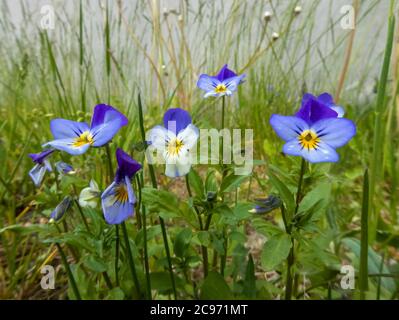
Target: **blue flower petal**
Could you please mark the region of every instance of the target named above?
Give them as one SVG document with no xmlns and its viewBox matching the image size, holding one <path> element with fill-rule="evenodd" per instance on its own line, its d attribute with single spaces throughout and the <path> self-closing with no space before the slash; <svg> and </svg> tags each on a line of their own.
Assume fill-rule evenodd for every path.
<svg viewBox="0 0 399 320">
<path fill-rule="evenodd" d="M 119 201 L 116 197 L 117 188 L 120 187 L 120 184 L 113 182 L 103 193 L 101 196 L 102 203 L 102 207 L 105 219 L 108 224 L 119 224 L 126 220 L 126 219 L 134 214 L 134 204 L 129 201 Z"/>
<path fill-rule="evenodd" d="M 29 175 L 34 183 L 36 187 L 40 186 L 40 185 L 43 180 L 44 176 L 46 172 L 47 171 L 45 166 L 42 164 L 37 164 L 29 171 Z"/>
<path fill-rule="evenodd" d="M 349 141 L 356 133 L 356 127 L 352 120 L 341 118 L 336 118 L 334 119 L 327 119 L 321 120 L 312 125 L 312 128 L 316 133 L 321 140 L 326 143 L 333 148 L 337 148 L 342 146 L 349 142 Z"/>
<path fill-rule="evenodd" d="M 128 198 L 130 203 L 135 204 L 136 202 L 136 197 L 133 189 L 131 183 L 130 178 L 127 176 L 125 176 L 125 182 L 128 193 Z"/>
<path fill-rule="evenodd" d="M 88 131 L 90 129 L 87 123 L 83 122 L 78 122 L 62 119 L 55 119 L 50 122 L 50 128 L 52 133 L 55 140 L 71 138 L 74 138 L 80 136 L 83 132 Z"/>
<path fill-rule="evenodd" d="M 300 156 L 302 152 L 302 147 L 298 139 L 294 139 L 292 140 L 287 142 L 283 147 L 283 152 L 288 155 L 296 156 Z"/>
<path fill-rule="evenodd" d="M 208 94 L 209 93 L 215 93 L 215 89 L 217 86 L 217 85 L 221 84 L 221 81 L 218 80 L 217 77 L 210 76 L 205 74 L 201 74 L 197 83 L 197 87 L 203 90 Z"/>
<path fill-rule="evenodd" d="M 275 114 L 271 116 L 270 120 L 270 124 L 276 132 L 279 137 L 286 141 L 290 141 L 298 137 L 301 132 L 309 128 L 308 124 L 302 119 L 298 117 L 294 116 L 283 116 Z"/>
<path fill-rule="evenodd" d="M 86 152 L 90 146 L 90 144 L 89 143 L 76 147 L 72 144 L 75 142 L 74 138 L 70 138 L 68 139 L 62 139 L 51 141 L 43 145 L 43 147 L 50 146 L 54 148 L 59 150 L 64 151 L 72 155 L 78 155 L 82 154 Z"/>
<path fill-rule="evenodd" d="M 245 74 L 242 75 L 233 77 L 224 80 L 223 83 L 229 91 L 233 92 L 237 90 L 238 86 L 242 81 L 242 80 L 245 76 Z"/>
<path fill-rule="evenodd" d="M 337 152 L 330 146 L 322 141 L 320 143 L 319 141 L 317 148 L 308 150 L 307 148 L 303 148 L 301 152 L 301 156 L 311 163 L 328 162 L 336 162 L 339 160 L 339 156 Z"/>
</svg>

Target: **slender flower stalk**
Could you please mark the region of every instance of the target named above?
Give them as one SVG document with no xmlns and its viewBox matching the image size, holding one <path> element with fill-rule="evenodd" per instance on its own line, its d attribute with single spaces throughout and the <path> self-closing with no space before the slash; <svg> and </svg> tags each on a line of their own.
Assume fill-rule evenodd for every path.
<svg viewBox="0 0 399 320">
<path fill-rule="evenodd" d="M 292 235 L 292 225 L 287 222 L 284 212 L 283 215 L 286 227 L 286 231 L 291 237 L 291 248 L 289 254 L 287 258 L 287 272 L 286 283 L 285 300 L 291 300 L 292 294 L 293 282 L 292 267 L 295 262 L 295 241 Z M 299 205 L 302 198 L 302 192 L 303 180 L 305 172 L 306 166 L 306 161 L 302 158 L 297 190 L 296 197 L 296 205 L 294 213 L 294 217 L 298 213 Z"/>
<path fill-rule="evenodd" d="M 138 174 L 136 177 L 138 188 L 139 205 L 141 205 L 141 211 L 142 225 L 143 231 L 144 253 L 144 262 L 146 278 L 147 294 L 147 299 L 152 301 L 151 286 L 150 272 L 149 263 L 148 253 L 147 234 L 146 208 L 145 205 L 142 203 L 141 198 L 142 197 L 141 193 L 141 189 L 144 184 L 143 174 L 142 171 L 139 178 Z"/>
<path fill-rule="evenodd" d="M 126 251 L 130 268 L 135 286 L 136 290 L 138 296 L 141 297 L 141 293 L 140 286 L 138 279 L 134 261 L 132 254 L 127 231 L 125 222 L 122 222 L 122 230 L 125 243 L 126 247 Z"/>
<path fill-rule="evenodd" d="M 66 256 L 59 243 L 56 243 L 56 246 L 60 254 L 62 262 L 63 263 L 65 268 L 74 293 L 75 297 L 77 300 L 81 300 L 81 296 L 79 291 L 74 277 L 67 260 Z"/>
<path fill-rule="evenodd" d="M 119 277 L 119 267 L 120 249 L 120 242 L 119 229 L 119 225 L 116 224 L 115 227 L 115 259 L 114 264 L 115 276 L 116 286 L 118 287 L 120 286 Z"/>
<path fill-rule="evenodd" d="M 162 217 L 159 215 L 159 219 L 161 227 L 163 240 L 168 263 L 168 265 L 172 286 L 174 297 L 176 301 L 177 295 L 175 281 L 171 259 L 167 236 L 165 223 Z M 144 128 L 144 124 L 142 107 L 141 98 L 139 94 L 138 99 L 139 119 L 140 125 L 140 129 L 142 137 L 144 143 L 146 141 Z M 152 164 L 148 163 L 149 170 L 153 188 L 157 189 L 158 187 L 157 183 L 154 169 Z"/>
<path fill-rule="evenodd" d="M 209 264 L 208 259 L 208 251 L 206 246 L 202 245 L 201 246 L 201 251 L 203 259 L 203 267 L 204 277 L 207 277 L 208 273 Z M 200 213 L 197 207 L 194 204 L 194 209 L 198 218 L 199 228 L 200 226 L 200 231 L 203 231 L 203 224 Z M 185 176 L 186 183 L 186 187 L 190 198 L 192 198 L 192 194 L 189 182 L 188 175 Z"/>
</svg>

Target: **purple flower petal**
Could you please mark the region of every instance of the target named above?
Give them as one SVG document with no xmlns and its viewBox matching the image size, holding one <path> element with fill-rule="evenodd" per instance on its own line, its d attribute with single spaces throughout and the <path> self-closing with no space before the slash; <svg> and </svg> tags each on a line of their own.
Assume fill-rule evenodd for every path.
<svg viewBox="0 0 399 320">
<path fill-rule="evenodd" d="M 333 110 L 324 104 L 318 101 L 314 96 L 310 95 L 305 95 L 304 100 L 305 102 L 300 109 L 296 114 L 296 116 L 304 120 L 310 125 L 322 119 L 329 118 L 337 118 L 338 114 Z"/>
<path fill-rule="evenodd" d="M 326 93 L 323 93 L 318 96 L 318 100 L 323 103 L 330 107 L 334 105 L 334 101 L 332 95 L 329 95 L 331 94 L 324 92 Z"/>
<path fill-rule="evenodd" d="M 165 129 L 166 128 L 170 131 L 174 132 L 176 134 L 185 129 L 192 122 L 190 114 L 186 111 L 182 109 L 178 108 L 173 108 L 175 109 L 168 109 L 165 113 L 163 119 Z"/>
<path fill-rule="evenodd" d="M 55 151 L 54 149 L 48 149 L 39 153 L 33 154 L 29 154 L 29 157 L 36 163 L 42 164 L 45 159 Z"/>
<path fill-rule="evenodd" d="M 227 64 L 225 64 L 221 69 L 219 72 L 216 77 L 219 81 L 223 82 L 225 80 L 229 78 L 237 76 L 237 74 L 231 70 L 229 69 Z"/>
<path fill-rule="evenodd" d="M 98 104 L 94 109 L 94 110 L 91 122 L 91 128 L 92 128 L 103 125 L 105 123 L 113 121 L 116 119 L 120 119 L 120 126 L 124 126 L 128 124 L 128 119 L 120 112 L 111 106 L 104 104 Z"/>
<path fill-rule="evenodd" d="M 93 137 L 93 146 L 98 147 L 102 146 L 109 142 L 121 128 L 121 127 L 125 126 L 128 122 L 127 118 L 121 113 L 112 107 L 104 104 L 100 104 L 95 107 L 92 119 L 91 127 L 90 132 Z"/>
<path fill-rule="evenodd" d="M 142 168 L 141 164 L 137 162 L 137 161 L 133 159 L 126 153 L 121 149 L 119 147 L 116 152 L 116 156 L 118 164 L 118 167 L 115 179 L 116 183 L 122 181 L 125 177 L 132 178 L 134 174 Z"/>
</svg>

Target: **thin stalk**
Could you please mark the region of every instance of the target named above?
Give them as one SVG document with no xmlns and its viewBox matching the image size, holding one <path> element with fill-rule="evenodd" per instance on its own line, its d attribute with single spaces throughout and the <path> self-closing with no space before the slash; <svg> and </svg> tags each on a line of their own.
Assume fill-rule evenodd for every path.
<svg viewBox="0 0 399 320">
<path fill-rule="evenodd" d="M 77 285 L 71 270 L 64 252 L 61 247 L 60 244 L 56 243 L 56 246 L 60 254 L 62 261 L 67 272 L 68 277 L 72 287 L 75 297 L 77 300 L 81 300 L 81 296 L 78 289 Z"/>
<path fill-rule="evenodd" d="M 108 163 L 108 181 L 106 182 L 110 183 L 114 170 L 113 172 L 113 167 L 111 157 L 111 151 L 109 145 L 110 144 L 106 144 L 106 151 Z"/>
<path fill-rule="evenodd" d="M 203 259 L 203 265 L 204 277 L 207 277 L 208 273 L 209 264 L 208 259 L 208 251 L 206 246 L 202 245 L 201 246 L 201 251 Z M 203 225 L 199 210 L 198 209 L 195 205 L 194 207 L 195 211 L 198 218 L 200 229 L 201 232 L 203 229 Z M 192 198 L 192 194 L 189 182 L 188 175 L 186 175 L 185 178 L 187 190 L 190 198 Z"/>
<path fill-rule="evenodd" d="M 286 218 L 284 218 L 286 225 L 286 229 L 287 233 L 291 236 L 291 248 L 289 254 L 287 258 L 287 272 L 286 285 L 285 300 L 291 300 L 292 295 L 293 281 L 292 271 L 292 267 L 295 261 L 295 241 L 292 235 L 292 226 L 287 224 Z M 302 196 L 302 191 L 303 179 L 306 167 L 306 161 L 302 158 L 299 178 L 297 191 L 296 196 L 296 205 L 295 209 L 294 216 L 297 214 Z M 282 211 L 284 215 L 284 210 L 282 210 Z"/>
<path fill-rule="evenodd" d="M 126 252 L 128 259 L 129 264 L 133 279 L 138 296 L 140 297 L 141 295 L 140 285 L 138 279 L 135 266 L 134 260 L 132 254 L 130 245 L 127 231 L 125 222 L 122 222 L 121 227 L 122 225 L 122 230 L 125 243 L 126 247 Z"/>
<path fill-rule="evenodd" d="M 375 240 L 378 221 L 379 217 L 374 203 L 375 191 L 379 183 L 382 170 L 383 159 L 382 158 L 384 142 L 383 127 L 385 124 L 384 118 L 385 112 L 386 85 L 388 81 L 388 76 L 394 37 L 395 22 L 395 18 L 393 10 L 395 1 L 391 0 L 390 14 L 389 14 L 387 38 L 383 64 L 379 81 L 376 107 L 375 110 L 375 118 L 373 144 L 373 153 L 371 162 L 370 173 L 369 207 L 373 210 L 370 210 L 370 214 L 369 243 L 371 244 Z"/>
<path fill-rule="evenodd" d="M 363 197 L 361 219 L 361 239 L 360 262 L 359 279 L 360 299 L 365 300 L 366 296 L 366 292 L 368 289 L 368 225 L 369 203 L 369 191 L 368 170 L 366 169 L 364 174 L 363 189 Z"/>
<path fill-rule="evenodd" d="M 116 285 L 119 287 L 119 265 L 120 247 L 119 226 L 120 225 L 115 225 L 115 260 L 114 264 L 115 272 Z"/>
<path fill-rule="evenodd" d="M 162 217 L 160 215 L 159 219 L 161 227 L 163 240 L 168 263 L 168 267 L 170 275 L 173 292 L 175 300 L 177 299 L 177 295 L 174 275 L 173 270 L 173 264 L 172 266 L 170 251 L 167 236 L 165 223 Z M 145 137 L 144 124 L 142 106 L 141 98 L 139 93 L 138 98 L 138 103 L 139 119 L 140 129 L 142 137 L 142 141 L 145 142 Z M 152 183 L 153 188 L 157 189 L 158 187 L 157 183 L 154 169 L 152 164 L 148 163 L 148 166 Z"/>
<path fill-rule="evenodd" d="M 142 202 L 141 201 L 141 188 L 143 184 L 142 183 L 139 176 L 136 176 L 138 188 L 139 197 L 141 206 L 142 228 L 143 232 L 144 250 L 144 262 L 146 278 L 147 294 L 147 299 L 150 300 L 152 299 L 151 290 L 150 270 L 149 269 L 148 247 L 147 240 L 146 218 L 146 208 Z M 141 172 L 142 181 L 143 177 Z"/>
</svg>

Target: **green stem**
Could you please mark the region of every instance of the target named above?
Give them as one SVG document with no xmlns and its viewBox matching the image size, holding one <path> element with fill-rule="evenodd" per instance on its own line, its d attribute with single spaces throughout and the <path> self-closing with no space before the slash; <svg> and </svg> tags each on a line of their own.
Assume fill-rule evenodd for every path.
<svg viewBox="0 0 399 320">
<path fill-rule="evenodd" d="M 150 300 L 152 299 L 151 292 L 151 285 L 150 274 L 149 265 L 147 239 L 146 218 L 146 209 L 144 205 L 141 200 L 141 188 L 143 184 L 140 180 L 139 176 L 136 176 L 138 186 L 139 200 L 140 205 L 141 203 L 142 228 L 143 232 L 144 250 L 144 261 L 146 278 L 147 292 L 147 299 Z M 143 176 L 141 172 L 141 177 L 143 181 Z"/>
<path fill-rule="evenodd" d="M 295 241 L 292 235 L 292 225 L 288 224 L 285 217 L 284 219 L 286 224 L 286 229 L 287 233 L 291 236 L 291 248 L 289 254 L 287 258 L 287 272 L 286 285 L 285 300 L 291 300 L 292 294 L 293 282 L 292 267 L 295 261 Z M 305 173 L 306 163 L 302 157 L 300 173 L 297 190 L 296 197 L 296 208 L 295 206 L 294 218 L 297 213 L 299 208 L 299 204 L 302 198 L 302 189 L 304 173 Z"/>
<path fill-rule="evenodd" d="M 118 267 L 119 269 L 118 263 L 119 265 L 120 247 L 119 229 L 119 225 L 115 225 L 115 236 L 116 234 L 115 241 L 115 261 L 114 265 L 115 267 L 115 272 L 116 284 L 119 288 L 119 272 Z"/>
<path fill-rule="evenodd" d="M 77 285 L 71 270 L 64 252 L 61 247 L 60 244 L 56 243 L 57 248 L 61 256 L 62 261 L 67 272 L 68 277 L 72 287 L 75 297 L 77 300 L 81 300 L 81 296 L 78 289 Z"/>
<path fill-rule="evenodd" d="M 140 285 L 138 279 L 135 266 L 134 260 L 132 254 L 130 245 L 127 231 L 125 222 L 122 222 L 121 227 L 122 225 L 122 230 L 126 247 L 126 252 L 133 279 L 136 289 L 138 295 L 140 298 L 141 294 Z"/>
<path fill-rule="evenodd" d="M 111 153 L 109 145 L 110 144 L 106 144 L 106 151 L 108 163 L 108 182 L 109 184 L 112 179 L 113 173 L 113 167 L 111 157 Z"/>
<path fill-rule="evenodd" d="M 203 265 L 204 277 L 207 277 L 208 273 L 209 264 L 208 259 L 208 251 L 206 246 L 202 245 L 201 244 L 201 249 L 203 260 Z M 200 230 L 201 232 L 203 229 L 203 225 L 199 210 L 198 209 L 195 205 L 194 208 L 198 219 Z M 185 176 L 187 190 L 190 198 L 192 198 L 192 194 L 189 182 L 188 175 Z"/>
<path fill-rule="evenodd" d="M 360 300 L 365 300 L 366 296 L 366 292 L 368 289 L 368 226 L 369 204 L 369 187 L 368 170 L 366 169 L 364 174 L 363 189 L 362 209 L 361 216 L 361 240 L 360 259 L 359 278 Z"/>
<path fill-rule="evenodd" d="M 175 281 L 171 259 L 169 247 L 167 236 L 165 223 L 162 217 L 159 215 L 159 219 L 161 227 L 163 240 L 166 254 L 168 263 L 168 267 L 170 275 L 173 291 L 174 297 L 176 301 L 177 295 Z M 141 134 L 143 143 L 145 141 L 145 137 L 144 124 L 142 106 L 141 98 L 139 93 L 138 97 L 138 101 L 139 121 Z M 158 187 L 157 183 L 154 169 L 152 164 L 148 163 L 148 166 L 152 183 L 153 188 L 157 189 Z"/>
</svg>

